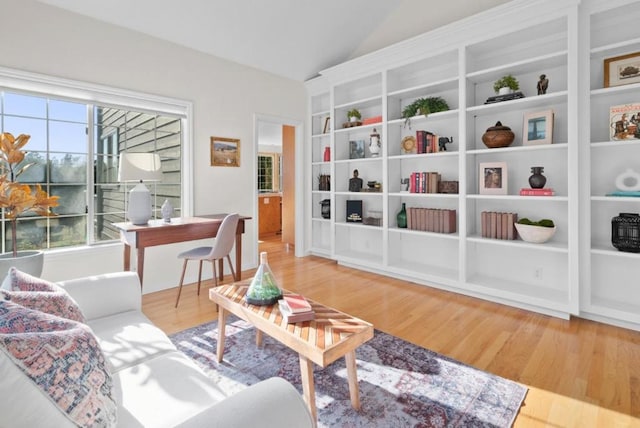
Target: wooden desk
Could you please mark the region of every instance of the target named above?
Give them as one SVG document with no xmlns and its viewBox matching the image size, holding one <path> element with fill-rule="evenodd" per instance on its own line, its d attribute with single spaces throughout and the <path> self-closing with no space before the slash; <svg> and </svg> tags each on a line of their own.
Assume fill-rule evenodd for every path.
<svg viewBox="0 0 640 428">
<path fill-rule="evenodd" d="M 152 220 L 146 225 L 135 225 L 126 222 L 112 224 L 120 230 L 120 237 L 124 245 L 124 270 L 130 270 L 131 247 L 137 249 L 137 271 L 142 287 L 143 281 L 144 259 L 144 252 L 146 247 L 161 245 L 215 237 L 223 219 L 227 214 L 216 214 L 194 217 L 185 217 L 173 218 L 171 223 L 165 223 L 162 219 Z M 240 216 L 236 232 L 235 249 L 235 282 L 241 279 L 242 235 L 245 230 L 245 221 L 252 217 Z M 223 260 L 219 259 L 219 279 L 223 280 Z"/>
<path fill-rule="evenodd" d="M 369 323 L 313 301 L 309 300 L 315 312 L 315 320 L 291 324 L 285 323 L 280 314 L 278 305 L 258 306 L 248 304 L 243 300 L 250 282 L 236 284 L 223 285 L 209 289 L 209 299 L 219 305 L 217 355 L 218 362 L 222 362 L 225 343 L 225 330 L 227 315 L 231 313 L 253 324 L 257 330 L 256 343 L 261 347 L 262 333 L 265 333 L 299 354 L 301 377 L 304 398 L 315 421 L 317 418 L 317 410 L 315 402 L 315 391 L 312 362 L 325 368 L 338 358 L 345 357 L 348 383 L 352 407 L 356 410 L 360 408 L 360 403 L 356 367 L 355 349 L 373 337 L 373 326 Z"/>
</svg>

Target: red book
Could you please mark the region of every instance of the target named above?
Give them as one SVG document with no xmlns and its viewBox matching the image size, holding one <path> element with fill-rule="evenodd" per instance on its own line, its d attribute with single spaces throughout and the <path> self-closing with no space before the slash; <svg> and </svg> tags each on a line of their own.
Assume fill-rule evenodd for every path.
<svg viewBox="0 0 640 428">
<path fill-rule="evenodd" d="M 284 298 L 278 301 L 280 313 L 283 319 L 287 323 L 294 323 L 313 320 L 315 319 L 315 314 L 313 310 L 303 311 L 305 312 L 292 313 L 287 303 Z"/>
<path fill-rule="evenodd" d="M 521 188 L 520 193 L 521 196 L 553 196 L 555 193 L 553 189 L 551 188 L 542 188 L 538 189 L 528 188 Z"/>
<path fill-rule="evenodd" d="M 382 116 L 373 116 L 375 117 L 366 118 L 362 120 L 362 124 L 365 125 L 369 124 L 378 123 L 382 122 Z"/>
<path fill-rule="evenodd" d="M 309 302 L 302 295 L 298 294 L 284 294 L 283 298 L 287 305 L 290 310 L 290 312 L 296 314 L 296 313 L 307 312 L 313 310 Z"/>
</svg>

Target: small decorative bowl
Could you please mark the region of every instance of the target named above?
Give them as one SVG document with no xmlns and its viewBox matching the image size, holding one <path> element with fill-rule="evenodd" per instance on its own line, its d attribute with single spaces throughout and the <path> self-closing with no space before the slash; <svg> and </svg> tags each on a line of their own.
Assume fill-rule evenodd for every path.
<svg viewBox="0 0 640 428">
<path fill-rule="evenodd" d="M 489 148 L 497 148 L 506 147 L 512 144 L 514 140 L 515 135 L 508 126 L 503 126 L 499 120 L 495 126 L 488 128 L 482 137 L 483 143 Z"/>
<path fill-rule="evenodd" d="M 553 237 L 556 231 L 556 227 L 550 227 L 538 226 L 523 224 L 515 223 L 515 226 L 521 239 L 527 242 L 532 243 L 543 243 L 547 241 Z"/>
</svg>

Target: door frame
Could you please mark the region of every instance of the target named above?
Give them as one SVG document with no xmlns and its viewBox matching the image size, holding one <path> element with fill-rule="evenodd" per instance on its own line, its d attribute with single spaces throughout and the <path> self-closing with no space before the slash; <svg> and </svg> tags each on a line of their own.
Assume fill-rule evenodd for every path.
<svg viewBox="0 0 640 428">
<path fill-rule="evenodd" d="M 253 211 L 256 221 L 256 225 L 259 223 L 257 178 L 257 173 L 259 129 L 259 123 L 266 123 L 291 126 L 295 128 L 295 157 L 294 174 L 296 185 L 294 197 L 295 201 L 294 209 L 296 214 L 295 217 L 295 240 L 294 245 L 295 249 L 294 253 L 296 257 L 300 257 L 304 256 L 304 223 L 303 219 L 304 205 L 304 171 L 302 167 L 304 163 L 304 149 L 303 145 L 304 135 L 303 122 L 295 119 L 263 114 L 254 114 L 253 134 L 254 144 L 254 158 L 253 177 L 254 188 Z M 258 227 L 253 228 L 255 232 L 254 240 L 258 243 Z M 254 260 L 258 259 L 255 253 Z"/>
</svg>

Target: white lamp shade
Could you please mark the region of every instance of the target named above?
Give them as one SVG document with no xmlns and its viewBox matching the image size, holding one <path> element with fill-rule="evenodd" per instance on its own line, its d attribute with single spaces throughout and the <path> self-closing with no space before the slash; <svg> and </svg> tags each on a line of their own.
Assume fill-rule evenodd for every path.
<svg viewBox="0 0 640 428">
<path fill-rule="evenodd" d="M 154 153 L 136 153 L 124 152 L 120 154 L 118 180 L 122 182 L 131 181 L 160 181 L 162 178 L 161 161 L 159 155 Z"/>
<path fill-rule="evenodd" d="M 127 213 L 128 219 L 135 225 L 142 225 L 147 224 L 152 215 L 151 196 L 149 191 L 143 183 L 143 181 L 160 181 L 162 178 L 161 163 L 159 155 L 152 153 L 132 153 L 122 152 L 120 156 L 118 180 L 122 182 L 131 181 L 136 181 L 140 182 L 129 192 L 129 201 Z"/>
</svg>

